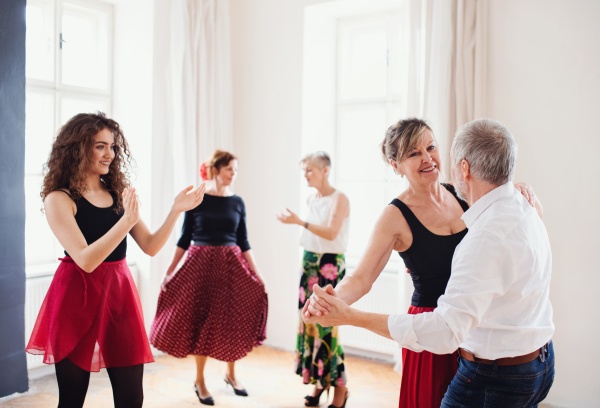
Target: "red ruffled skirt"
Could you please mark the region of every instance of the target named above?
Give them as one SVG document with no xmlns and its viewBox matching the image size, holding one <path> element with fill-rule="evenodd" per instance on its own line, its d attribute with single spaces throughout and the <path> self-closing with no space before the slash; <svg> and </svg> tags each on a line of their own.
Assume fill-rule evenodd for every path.
<svg viewBox="0 0 600 408">
<path fill-rule="evenodd" d="M 232 362 L 240 359 L 266 339 L 266 329 L 268 302 L 264 287 L 257 275 L 248 265 L 238 246 L 193 246 L 188 247 L 188 256 L 184 263 L 167 284 L 158 301 L 157 312 L 150 333 L 150 341 L 156 348 L 180 359 L 191 354 L 211 357 L 223 361 Z"/>
<path fill-rule="evenodd" d="M 448 387 L 458 370 L 457 351 L 451 354 L 439 355 L 425 351 L 418 353 L 403 348 L 402 353 L 402 373 L 399 408 L 439 408 Z M 407 314 L 418 314 L 426 312 L 431 312 L 436 308 L 410 306 Z"/>
<path fill-rule="evenodd" d="M 114 262 L 103 262 L 91 273 L 87 273 L 77 266 L 71 258 L 65 257 L 59 265 L 39 313 L 26 351 L 36 355 L 44 354 L 44 364 L 54 364 L 68 357 L 74 364 L 87 371 L 97 371 L 106 367 L 124 367 L 147 363 L 154 361 L 144 325 L 142 309 L 135 285 L 125 259 Z"/>
</svg>

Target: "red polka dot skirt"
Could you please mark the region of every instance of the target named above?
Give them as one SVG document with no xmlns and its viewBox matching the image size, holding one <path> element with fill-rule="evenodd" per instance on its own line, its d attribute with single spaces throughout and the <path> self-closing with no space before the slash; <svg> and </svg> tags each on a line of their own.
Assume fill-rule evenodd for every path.
<svg viewBox="0 0 600 408">
<path fill-rule="evenodd" d="M 239 360 L 266 339 L 266 327 L 268 302 L 264 287 L 257 275 L 243 257 L 239 246 L 197 246 L 193 245 L 188 248 L 188 255 L 183 265 L 166 285 L 165 291 L 161 292 L 158 302 L 157 311 L 150 333 L 150 342 L 158 349 L 180 359 L 191 354 L 206 356 L 229 362 Z"/>
</svg>

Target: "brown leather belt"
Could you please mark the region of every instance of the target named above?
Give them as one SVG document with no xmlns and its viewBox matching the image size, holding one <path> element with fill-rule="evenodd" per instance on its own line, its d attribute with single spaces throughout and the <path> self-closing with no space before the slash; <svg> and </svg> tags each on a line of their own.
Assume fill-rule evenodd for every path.
<svg viewBox="0 0 600 408">
<path fill-rule="evenodd" d="M 540 348 L 528 354 L 520 356 L 503 358 L 492 360 L 483 359 L 475 357 L 474 354 L 462 348 L 457 349 L 460 357 L 468 361 L 473 362 L 491 365 L 508 366 L 518 365 L 528 363 L 534 360 L 538 357 L 540 357 L 542 362 L 546 360 L 550 341 Z"/>
</svg>

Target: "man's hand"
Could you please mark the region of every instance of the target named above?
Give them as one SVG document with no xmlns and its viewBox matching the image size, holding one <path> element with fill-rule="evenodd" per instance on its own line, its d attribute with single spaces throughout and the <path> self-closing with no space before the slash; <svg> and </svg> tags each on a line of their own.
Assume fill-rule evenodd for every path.
<svg viewBox="0 0 600 408">
<path fill-rule="evenodd" d="M 335 292 L 331 284 L 324 289 L 316 284 L 313 287 L 313 296 L 306 302 L 301 314 L 303 320 L 306 324 L 313 323 L 317 323 L 325 327 L 344 325 L 349 323 L 352 310 L 346 303 L 334 296 Z M 314 315 L 308 310 L 312 306 L 315 311 Z M 327 305 L 329 310 L 323 307 L 323 303 Z M 318 303 L 313 298 L 319 299 Z"/>
</svg>

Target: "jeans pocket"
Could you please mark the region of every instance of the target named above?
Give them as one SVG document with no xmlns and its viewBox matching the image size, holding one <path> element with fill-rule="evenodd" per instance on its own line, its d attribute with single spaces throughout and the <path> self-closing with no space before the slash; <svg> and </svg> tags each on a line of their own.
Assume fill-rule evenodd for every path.
<svg viewBox="0 0 600 408">
<path fill-rule="evenodd" d="M 531 405 L 531 401 L 536 391 L 516 390 L 511 390 L 487 388 L 485 392 L 485 403 L 484 408 L 527 408 Z"/>
</svg>

